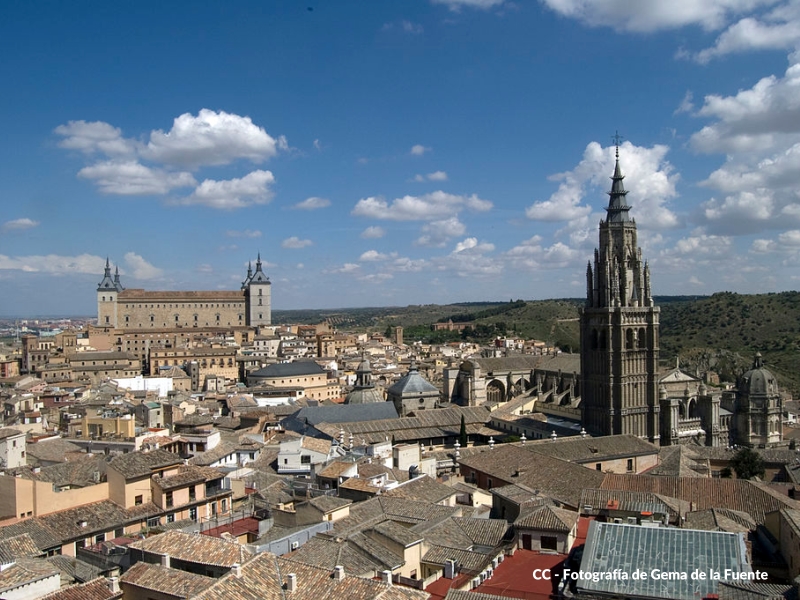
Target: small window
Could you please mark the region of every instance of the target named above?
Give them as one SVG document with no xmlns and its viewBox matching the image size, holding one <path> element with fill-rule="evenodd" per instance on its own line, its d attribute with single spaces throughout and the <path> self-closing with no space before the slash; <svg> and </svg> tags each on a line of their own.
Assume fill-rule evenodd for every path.
<svg viewBox="0 0 800 600">
<path fill-rule="evenodd" d="M 552 550 L 554 551 L 558 549 L 558 541 L 557 537 L 553 536 L 541 536 L 540 541 L 540 545 L 541 549 L 546 550 Z"/>
<path fill-rule="evenodd" d="M 311 456 L 309 455 L 302 455 L 301 458 L 301 464 L 311 464 Z"/>
<path fill-rule="evenodd" d="M 629 471 L 629 472 L 634 470 L 633 463 L 633 459 L 628 459 L 627 462 L 627 471 Z"/>
<path fill-rule="evenodd" d="M 136 495 L 134 501 L 135 505 L 139 505 L 143 504 L 143 495 Z"/>
<path fill-rule="evenodd" d="M 600 463 L 596 463 L 595 467 L 596 471 L 602 471 L 602 464 Z"/>
</svg>

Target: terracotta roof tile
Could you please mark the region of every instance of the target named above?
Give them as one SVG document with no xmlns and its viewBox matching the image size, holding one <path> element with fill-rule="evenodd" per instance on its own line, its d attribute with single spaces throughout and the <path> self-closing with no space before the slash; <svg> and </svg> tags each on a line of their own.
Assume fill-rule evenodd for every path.
<svg viewBox="0 0 800 600">
<path fill-rule="evenodd" d="M 130 547 L 144 550 L 147 554 L 167 555 L 184 561 L 231 568 L 233 564 L 240 564 L 254 553 L 240 544 L 208 536 L 185 533 L 181 531 L 169 531 L 162 534 L 150 537 L 145 540 L 132 543 Z"/>
<path fill-rule="evenodd" d="M 111 592 L 108 581 L 102 576 L 91 581 L 78 585 L 67 587 L 42 597 L 41 600 L 110 600 L 122 597 L 122 592 L 114 593 Z"/>
<path fill-rule="evenodd" d="M 138 562 L 133 566 L 121 577 L 120 582 L 123 587 L 132 586 L 177 597 L 191 597 L 205 590 L 215 582 L 213 578 L 172 568 L 168 568 L 161 565 Z"/>
</svg>

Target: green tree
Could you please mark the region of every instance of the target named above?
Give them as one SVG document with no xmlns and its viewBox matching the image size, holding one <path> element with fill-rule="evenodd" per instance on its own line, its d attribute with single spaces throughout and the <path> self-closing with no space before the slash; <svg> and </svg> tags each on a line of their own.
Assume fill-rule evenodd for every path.
<svg viewBox="0 0 800 600">
<path fill-rule="evenodd" d="M 468 438 L 466 428 L 465 418 L 462 413 L 461 417 L 459 439 L 459 443 L 462 447 L 466 447 L 468 443 Z"/>
<path fill-rule="evenodd" d="M 760 455 L 755 451 L 749 448 L 743 448 L 734 455 L 731 461 L 730 467 L 734 470 L 738 479 L 750 479 L 756 477 L 764 478 L 765 470 L 764 462 Z"/>
</svg>

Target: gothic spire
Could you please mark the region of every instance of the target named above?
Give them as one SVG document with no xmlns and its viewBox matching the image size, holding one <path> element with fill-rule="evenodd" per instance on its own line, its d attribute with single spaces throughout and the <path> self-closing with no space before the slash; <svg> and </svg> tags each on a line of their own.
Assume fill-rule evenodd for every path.
<svg viewBox="0 0 800 600">
<path fill-rule="evenodd" d="M 123 286 L 121 285 L 120 278 L 119 270 L 118 266 L 115 267 L 114 284 L 115 288 L 119 291 L 123 291 Z"/>
<path fill-rule="evenodd" d="M 619 158 L 619 144 L 622 138 L 617 133 L 614 138 L 616 145 L 615 155 L 616 159 L 614 175 L 612 177 L 612 185 L 611 189 L 608 193 L 609 197 L 609 203 L 606 209 L 608 215 L 607 222 L 630 222 L 628 212 L 631 207 L 627 205 L 625 198 L 628 192 L 624 188 L 623 182 L 624 176 L 621 170 Z"/>
</svg>

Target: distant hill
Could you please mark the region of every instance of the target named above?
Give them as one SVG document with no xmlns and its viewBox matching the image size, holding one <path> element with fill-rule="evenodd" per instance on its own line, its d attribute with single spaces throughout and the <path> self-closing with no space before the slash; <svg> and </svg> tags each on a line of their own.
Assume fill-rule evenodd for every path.
<svg viewBox="0 0 800 600">
<path fill-rule="evenodd" d="M 767 367 L 778 376 L 781 386 L 792 391 L 795 396 L 800 395 L 800 292 L 748 295 L 725 292 L 707 296 L 663 296 L 654 298 L 661 311 L 661 357 L 663 365 L 674 364 L 675 356 L 680 356 L 682 368 L 689 372 L 711 370 L 718 372 L 723 380 L 732 381 L 751 366 L 755 352 L 760 352 Z M 571 352 L 579 349 L 578 311 L 584 299 L 563 299 L 525 302 L 467 303 L 440 305 L 301 311 L 272 311 L 275 323 L 317 323 L 327 319 L 340 330 L 374 331 L 383 332 L 395 325 L 403 326 L 407 343 L 423 335 L 437 342 L 430 329 L 431 324 L 439 321 L 472 322 L 480 332 L 490 337 L 500 333 L 544 340 Z M 459 332 L 440 332 L 440 341 L 460 338 Z"/>
</svg>

